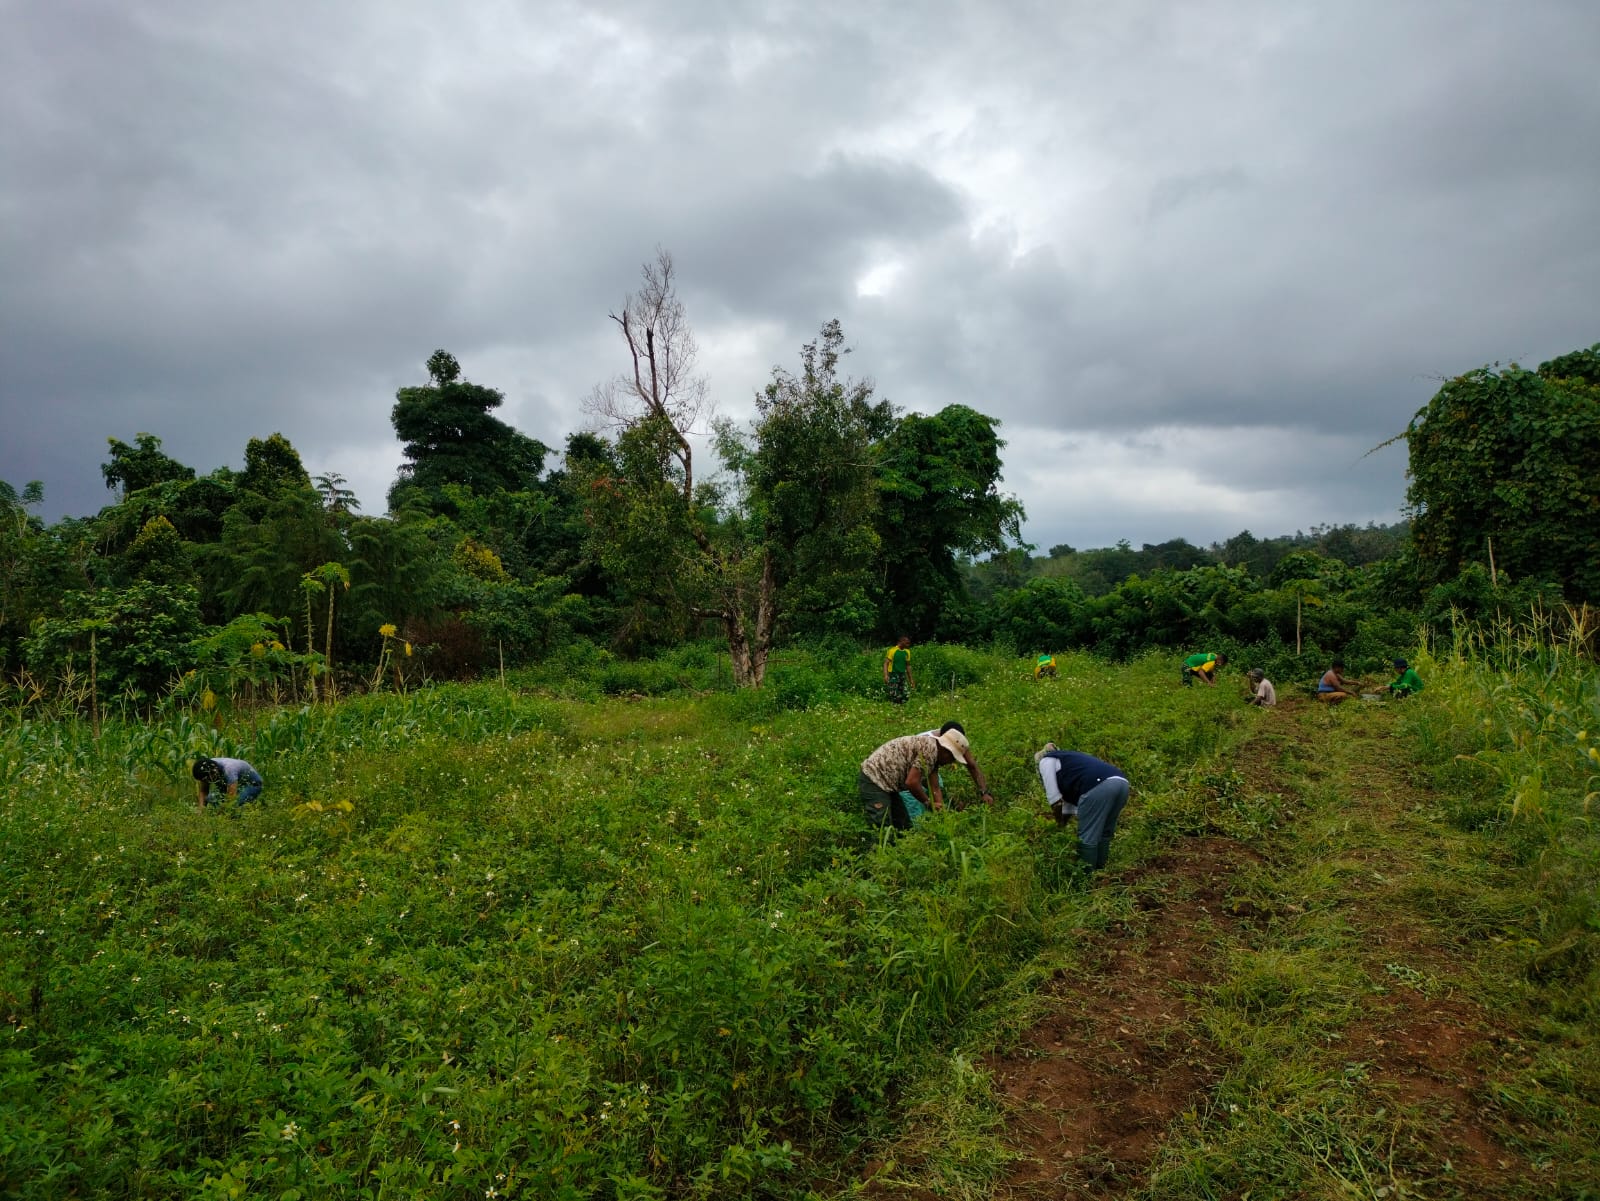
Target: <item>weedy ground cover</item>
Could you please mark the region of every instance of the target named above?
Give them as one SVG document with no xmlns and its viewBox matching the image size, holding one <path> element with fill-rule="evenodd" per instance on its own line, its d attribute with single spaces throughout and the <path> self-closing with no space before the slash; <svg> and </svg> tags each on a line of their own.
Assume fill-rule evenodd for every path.
<svg viewBox="0 0 1600 1201">
<path fill-rule="evenodd" d="M 1173 833 L 1150 815 L 1184 810 L 1196 763 L 1238 738 L 1250 719 L 1223 690 L 1179 690 L 1164 659 L 1118 669 L 1064 656 L 1061 679 L 1035 685 L 1022 662 L 949 647 L 918 662 L 924 686 L 903 709 L 831 687 L 837 664 L 780 664 L 770 691 L 598 702 L 524 695 L 495 686 L 451 687 L 286 710 L 106 723 L 97 739 L 82 721 L 15 719 L 0 734 L 0 1019 L 0 1190 L 9 1195 L 230 1196 L 788 1196 L 835 1191 L 966 1041 L 1025 995 L 1030 963 L 1098 905 L 1080 886 L 1072 843 L 1044 820 L 1030 752 L 1047 738 L 1121 763 L 1139 790 L 1113 861 L 1133 862 Z M 932 816 L 914 833 L 891 843 L 866 834 L 853 791 L 858 762 L 883 739 L 962 719 L 1001 802 Z M 196 812 L 185 769 L 195 753 L 249 757 L 269 779 L 266 801 L 235 814 Z M 965 777 L 949 780 L 955 797 L 975 801 Z"/>
<path fill-rule="evenodd" d="M 1116 927 L 1116 952 L 1055 990 L 1068 1024 L 1030 1028 L 996 1071 L 1008 1090 L 1009 1147 L 1023 1155 L 993 1188 L 951 1176 L 970 1196 L 1023 1197 L 1047 1189 L 1145 1197 L 1589 1198 L 1600 1194 L 1600 974 L 1596 934 L 1596 832 L 1588 819 L 1595 785 L 1585 733 L 1594 724 L 1600 673 L 1568 644 L 1497 640 L 1423 661 L 1429 691 L 1402 704 L 1325 707 L 1293 701 L 1204 774 L 1218 833 L 1234 841 L 1230 852 L 1200 838 L 1118 881 L 1135 902 Z M 1185 1071 L 1212 1082 L 1150 1094 Z M 1105 1135 L 1097 1144 L 1056 1134 L 1076 1127 Z M 1117 1144 L 1141 1133 L 1147 1142 L 1129 1156 Z M 1195 858 L 1212 858 L 1215 874 L 1197 878 Z M 1018 1102 L 1048 1095 L 1050 1112 Z"/>
<path fill-rule="evenodd" d="M 1591 1198 L 1600 1195 L 1600 959 L 1596 954 L 1594 781 L 1588 749 L 1600 674 L 1569 642 L 1503 636 L 1422 659 L 1428 692 L 1399 704 L 1355 704 L 1332 710 L 1295 697 L 1273 714 L 1251 714 L 1248 736 L 1195 763 L 1192 788 L 1148 799 L 1143 816 L 1168 845 L 1128 863 L 1069 910 L 1009 1008 L 994 1004 L 991 1038 L 932 1068 L 900 1130 L 882 1144 L 863 1195 L 995 1198 L 1084 1195 L 1159 1198 Z"/>
</svg>

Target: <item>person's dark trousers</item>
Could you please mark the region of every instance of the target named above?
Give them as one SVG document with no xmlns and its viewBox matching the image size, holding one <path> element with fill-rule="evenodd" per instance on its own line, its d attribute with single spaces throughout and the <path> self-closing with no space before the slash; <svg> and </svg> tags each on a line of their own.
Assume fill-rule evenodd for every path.
<svg viewBox="0 0 1600 1201">
<path fill-rule="evenodd" d="M 881 788 L 862 771 L 858 775 L 858 793 L 863 803 L 864 813 L 869 824 L 875 827 L 889 825 L 898 830 L 909 830 L 913 823 L 899 794 Z"/>
<path fill-rule="evenodd" d="M 1128 799 L 1130 788 L 1129 782 L 1121 777 L 1110 777 L 1083 794 L 1078 801 L 1078 824 L 1079 858 L 1089 870 L 1096 870 L 1105 866 L 1109 856 L 1109 848 L 1121 813 Z"/>
</svg>

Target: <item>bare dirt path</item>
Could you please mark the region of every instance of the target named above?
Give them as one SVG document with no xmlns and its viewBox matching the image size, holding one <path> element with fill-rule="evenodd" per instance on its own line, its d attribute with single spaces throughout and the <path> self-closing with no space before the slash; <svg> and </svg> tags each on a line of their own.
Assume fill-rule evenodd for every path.
<svg viewBox="0 0 1600 1201">
<path fill-rule="evenodd" d="M 1269 954 L 1324 938 L 1345 971 L 1339 1022 L 1303 1053 L 1311 1067 L 1347 1084 L 1363 1119 L 1342 1153 L 1335 1130 L 1326 1146 L 1285 1147 L 1286 1161 L 1310 1165 L 1285 1170 L 1286 1195 L 1338 1196 L 1528 1197 L 1533 1167 L 1509 1146 L 1508 1127 L 1490 1104 L 1490 1067 L 1520 1047 L 1451 981 L 1470 969 L 1455 933 L 1425 903 L 1424 863 L 1431 841 L 1449 836 L 1429 822 L 1426 792 L 1408 777 L 1403 747 L 1392 735 L 1394 715 L 1374 710 L 1333 715 L 1304 703 L 1273 714 L 1230 764 L 1242 788 L 1277 798 L 1280 828 L 1248 844 L 1214 834 L 1185 839 L 1159 857 L 1096 885 L 1128 888 L 1133 915 L 1108 934 L 1084 971 L 1052 980 L 1050 1011 L 1011 1048 L 984 1061 L 1005 1107 L 1004 1141 L 1016 1158 L 992 1195 L 1004 1199 L 1183 1195 L 1159 1176 L 1203 1137 L 1205 1123 L 1228 1130 L 1216 1093 L 1249 1039 L 1220 1045 L 1208 1010 L 1239 956 Z M 1292 1021 L 1294 1016 L 1264 1008 L 1260 1022 Z"/>
</svg>

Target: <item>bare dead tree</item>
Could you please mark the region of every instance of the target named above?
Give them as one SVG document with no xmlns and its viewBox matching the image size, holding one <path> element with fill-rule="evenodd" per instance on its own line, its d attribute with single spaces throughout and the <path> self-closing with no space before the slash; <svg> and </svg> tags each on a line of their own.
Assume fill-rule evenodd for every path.
<svg viewBox="0 0 1600 1201">
<path fill-rule="evenodd" d="M 710 416 L 708 381 L 695 372 L 696 344 L 675 285 L 675 271 L 671 254 L 658 246 L 654 260 L 643 265 L 641 290 L 627 295 L 621 313 L 607 314 L 621 330 L 631 361 L 631 370 L 596 388 L 584 406 L 614 429 L 626 429 L 646 418 L 657 418 L 665 424 L 672 444 L 671 453 L 681 475 L 681 490 L 686 504 L 692 500 L 694 481 L 691 439 L 702 419 Z"/>
<path fill-rule="evenodd" d="M 615 431 L 630 431 L 647 422 L 658 422 L 665 447 L 664 468 L 676 476 L 677 493 L 689 520 L 685 523 L 692 542 L 680 569 L 671 573 L 674 582 L 703 580 L 705 589 L 679 599 L 691 616 L 716 619 L 727 637 L 735 682 L 742 686 L 760 686 L 774 626 L 776 577 L 768 553 L 757 563 L 745 563 L 740 548 L 724 540 L 713 540 L 695 514 L 695 477 L 691 438 L 711 415 L 707 381 L 695 371 L 696 344 L 676 288 L 672 255 L 658 247 L 654 259 L 642 265 L 640 290 L 626 296 L 621 312 L 607 314 L 622 332 L 630 368 L 594 390 L 584 406 Z M 755 646 L 745 610 L 755 609 Z"/>
</svg>

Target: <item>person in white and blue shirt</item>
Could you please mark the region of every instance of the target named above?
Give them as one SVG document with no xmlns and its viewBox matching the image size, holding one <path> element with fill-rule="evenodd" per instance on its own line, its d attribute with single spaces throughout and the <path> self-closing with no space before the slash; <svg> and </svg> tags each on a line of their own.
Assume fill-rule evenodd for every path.
<svg viewBox="0 0 1600 1201">
<path fill-rule="evenodd" d="M 1080 752 L 1060 750 L 1050 741 L 1034 756 L 1052 815 L 1059 826 L 1065 827 L 1075 816 L 1078 824 L 1078 850 L 1080 860 L 1090 872 L 1106 866 L 1118 819 L 1129 797 L 1131 785 L 1119 767 Z"/>
</svg>

